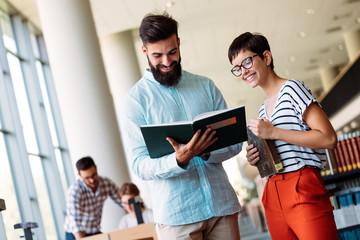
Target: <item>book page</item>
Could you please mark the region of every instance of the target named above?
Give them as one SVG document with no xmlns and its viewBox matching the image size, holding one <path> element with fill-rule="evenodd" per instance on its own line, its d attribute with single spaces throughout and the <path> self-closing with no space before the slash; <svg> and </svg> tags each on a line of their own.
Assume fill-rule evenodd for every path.
<svg viewBox="0 0 360 240">
<path fill-rule="evenodd" d="M 164 123 L 158 124 L 142 125 L 140 126 L 143 127 L 153 127 L 166 126 L 181 125 L 188 125 L 193 123 L 189 121 L 175 121 L 177 122 Z"/>
<path fill-rule="evenodd" d="M 232 110 L 234 109 L 226 109 L 222 110 L 218 110 L 209 112 L 207 112 L 200 114 L 194 118 L 194 121 L 206 118 L 212 116 L 228 111 Z"/>
</svg>

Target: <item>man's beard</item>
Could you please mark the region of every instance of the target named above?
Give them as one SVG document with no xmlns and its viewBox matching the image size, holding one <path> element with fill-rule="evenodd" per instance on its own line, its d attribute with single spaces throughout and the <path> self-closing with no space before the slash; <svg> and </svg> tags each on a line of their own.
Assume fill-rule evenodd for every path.
<svg viewBox="0 0 360 240">
<path fill-rule="evenodd" d="M 182 70 L 181 65 L 181 58 L 179 55 L 179 61 L 173 61 L 170 65 L 170 67 L 174 66 L 174 68 L 169 72 L 163 72 L 160 70 L 161 66 L 161 64 L 159 64 L 155 67 L 153 66 L 148 57 L 148 62 L 155 79 L 162 85 L 168 87 L 177 85 L 180 79 Z"/>
</svg>

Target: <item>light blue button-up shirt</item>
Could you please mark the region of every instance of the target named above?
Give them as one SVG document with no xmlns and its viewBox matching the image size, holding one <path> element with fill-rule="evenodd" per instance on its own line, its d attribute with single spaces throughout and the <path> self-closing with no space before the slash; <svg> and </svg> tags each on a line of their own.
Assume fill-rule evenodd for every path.
<svg viewBox="0 0 360 240">
<path fill-rule="evenodd" d="M 120 121 L 121 125 L 121 132 L 127 156 L 132 163 L 131 167 L 137 176 L 148 181 L 150 188 L 155 222 L 168 225 L 180 225 L 192 223 L 208 219 L 215 216 L 221 216 L 233 214 L 240 210 L 239 202 L 234 190 L 230 184 L 227 175 L 222 166 L 222 162 L 240 153 L 242 144 L 235 145 L 212 152 L 207 162 L 198 157 L 193 158 L 188 165 L 184 168 L 178 166 L 175 153 L 170 154 L 156 159 L 150 158 L 140 130 L 140 125 L 167 123 L 178 121 L 189 121 L 201 113 L 228 108 L 222 95 L 211 80 L 205 77 L 190 73 L 183 70 L 181 80 L 175 87 L 164 87 L 155 80 L 152 73 L 147 71 L 142 79 L 129 91 L 122 104 Z"/>
</svg>

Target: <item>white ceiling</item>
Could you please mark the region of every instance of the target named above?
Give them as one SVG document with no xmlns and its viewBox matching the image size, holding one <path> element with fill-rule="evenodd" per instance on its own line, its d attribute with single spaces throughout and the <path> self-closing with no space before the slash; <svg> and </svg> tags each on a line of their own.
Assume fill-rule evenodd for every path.
<svg viewBox="0 0 360 240">
<path fill-rule="evenodd" d="M 343 37 L 344 33 L 360 29 L 360 0 L 246 0 L 171 0 L 172 6 L 167 8 L 168 1 L 164 0 L 90 0 L 99 37 L 134 28 L 134 34 L 137 35 L 137 29 L 143 16 L 147 13 L 156 10 L 162 11 L 167 10 L 179 23 L 179 36 L 181 40 L 181 51 L 183 62 L 183 68 L 192 72 L 208 76 L 213 79 L 222 92 L 230 108 L 239 105 L 245 105 L 247 109 L 247 117 L 254 117 L 257 113 L 258 109 L 265 97 L 260 89 L 251 89 L 230 73 L 231 66 L 227 58 L 227 49 L 234 38 L 246 31 L 263 33 L 268 39 L 274 56 L 275 71 L 282 77 L 295 78 L 302 80 L 315 92 L 321 92 L 322 87 L 319 72 L 320 68 L 343 66 L 349 62 Z M 32 21 L 40 27 L 35 0 L 8 0 L 19 10 Z M 137 38 L 135 45 L 139 53 L 139 60 L 141 67 L 145 68 L 147 63 L 140 53 L 140 43 Z"/>
</svg>

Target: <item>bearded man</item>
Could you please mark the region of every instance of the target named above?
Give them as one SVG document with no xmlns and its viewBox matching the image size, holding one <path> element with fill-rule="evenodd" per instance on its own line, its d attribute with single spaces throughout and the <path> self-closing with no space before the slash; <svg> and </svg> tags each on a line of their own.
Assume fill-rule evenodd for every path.
<svg viewBox="0 0 360 240">
<path fill-rule="evenodd" d="M 230 184 L 223 167 L 222 162 L 236 155 L 240 152 L 242 145 L 240 144 L 214 151 L 205 155 L 197 156 L 216 141 L 215 132 L 209 128 L 203 132 L 198 131 L 188 143 L 179 143 L 169 137 L 167 139 L 174 149 L 174 153 L 154 159 L 150 157 L 140 130 L 141 125 L 157 124 L 191 120 L 196 116 L 205 112 L 226 109 L 227 105 L 221 93 L 209 78 L 188 72 L 181 69 L 180 44 L 177 22 L 165 12 L 164 14 L 148 14 L 142 20 L 139 31 L 143 43 L 142 52 L 147 57 L 150 68 L 146 70 L 144 75 L 127 94 L 122 104 L 122 113 L 120 118 L 121 128 L 124 144 L 133 171 L 139 178 L 148 181 L 150 188 L 155 226 L 159 239 L 240 239 L 237 214 L 241 208 L 234 190 Z"/>
</svg>

